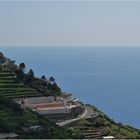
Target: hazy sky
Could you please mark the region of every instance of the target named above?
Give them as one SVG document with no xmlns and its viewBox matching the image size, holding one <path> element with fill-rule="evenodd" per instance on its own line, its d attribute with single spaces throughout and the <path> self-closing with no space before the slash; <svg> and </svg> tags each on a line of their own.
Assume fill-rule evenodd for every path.
<svg viewBox="0 0 140 140">
<path fill-rule="evenodd" d="M 45 0 L 41 2 L 37 1 L 30 1 L 15 2 L 11 1 L 4 2 L 0 1 L 0 46 L 140 46 L 140 1 L 111 1 L 96 1 L 92 0 L 88 1 L 70 1 L 66 0 L 60 1 L 45 1 Z"/>
</svg>

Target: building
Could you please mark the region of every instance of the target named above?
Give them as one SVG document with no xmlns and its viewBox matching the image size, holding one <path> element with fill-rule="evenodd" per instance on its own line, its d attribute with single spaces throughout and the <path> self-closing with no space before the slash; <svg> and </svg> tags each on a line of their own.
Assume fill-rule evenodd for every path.
<svg viewBox="0 0 140 140">
<path fill-rule="evenodd" d="M 74 98 L 72 94 L 63 93 L 61 96 L 53 96 L 45 97 L 47 96 L 41 97 L 35 97 L 27 98 L 23 98 L 18 101 L 17 102 L 22 106 L 20 107 L 24 108 L 28 107 L 33 109 L 33 111 L 34 111 L 41 115 L 46 115 L 49 119 L 56 120 L 64 120 L 74 118 L 79 115 L 83 111 L 82 107 L 81 107 L 78 99 Z"/>
<path fill-rule="evenodd" d="M 69 93 L 63 93 L 60 97 L 61 100 L 63 100 L 65 106 L 73 105 L 77 105 L 78 107 L 79 103 L 79 99 L 73 97 L 73 94 Z"/>
</svg>

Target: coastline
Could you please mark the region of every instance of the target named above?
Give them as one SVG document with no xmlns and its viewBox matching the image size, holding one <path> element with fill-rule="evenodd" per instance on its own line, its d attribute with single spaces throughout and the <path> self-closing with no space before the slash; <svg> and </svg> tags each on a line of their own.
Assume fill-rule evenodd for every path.
<svg viewBox="0 0 140 140">
<path fill-rule="evenodd" d="M 134 98 L 139 96 L 140 87 L 138 86 L 140 82 L 139 77 L 139 56 L 140 48 L 129 48 L 131 49 L 123 48 L 91 48 L 87 51 L 86 48 L 81 48 L 79 53 L 78 48 L 65 48 L 65 50 L 59 48 L 55 49 L 47 48 L 40 48 L 43 50 L 41 51 L 37 48 L 33 49 L 33 47 L 17 49 L 13 47 L 11 48 L 4 48 L 2 49 L 6 56 L 16 61 L 17 65 L 21 62 L 25 62 L 27 70 L 31 68 L 34 70 L 36 76 L 41 77 L 43 73 L 48 77 L 52 75 L 56 78 L 56 81 L 63 91 L 73 92 L 77 97 L 85 103 L 93 104 L 110 116 L 117 122 L 121 122 L 127 125 L 128 124 L 132 125 L 138 128 L 140 128 L 138 119 L 139 113 L 132 108 L 139 110 L 139 98 Z M 130 63 L 126 63 L 129 58 L 133 58 L 128 62 L 132 62 Z M 133 113 L 133 119 L 125 116 L 132 116 Z M 135 69 L 130 65 L 132 64 L 135 68 Z"/>
<path fill-rule="evenodd" d="M 63 92 L 57 84 L 54 77 L 46 78 L 44 74 L 41 78 L 36 78 L 32 69 L 31 69 L 26 74 L 25 70 L 26 66 L 24 63 L 20 63 L 20 66 L 16 65 L 14 61 L 5 57 L 1 52 L 0 57 L 1 57 L 0 62 L 1 63 L 0 70 L 0 75 L 1 105 L 6 109 L 11 109 L 15 111 L 7 112 L 6 110 L 5 115 L 7 116 L 11 113 L 18 112 L 23 115 L 19 116 L 15 114 L 18 119 L 14 123 L 14 125 L 18 125 L 20 118 L 24 116 L 22 112 L 26 112 L 29 116 L 30 113 L 36 115 L 36 125 L 31 124 L 29 127 L 24 127 L 20 126 L 20 131 L 19 133 L 17 127 L 13 126 L 10 127 L 6 126 L 3 127 L 7 129 L 11 129 L 10 131 L 6 130 L 6 131 L 11 132 L 18 134 L 23 133 L 23 136 L 25 136 L 24 132 L 25 133 L 32 131 L 42 130 L 46 129 L 45 123 L 38 123 L 38 119 L 46 119 L 49 121 L 48 123 L 52 122 L 52 125 L 56 124 L 56 127 L 67 128 L 67 130 L 71 132 L 71 134 L 79 137 L 80 138 L 103 138 L 107 136 L 117 138 L 140 138 L 140 130 L 137 129 L 130 126 L 126 126 L 120 123 L 117 123 L 112 119 L 99 110 L 95 106 L 89 105 L 84 104 L 72 94 Z M 23 124 L 26 126 L 25 120 L 23 118 Z M 33 117 L 29 118 L 33 120 Z M 5 125 L 5 120 L 3 120 Z M 11 127 L 15 127 L 14 129 Z M 80 132 L 82 129 L 82 133 Z M 13 116 L 8 116 L 11 117 Z M 12 122 L 7 122 L 10 123 Z M 39 136 L 41 135 L 36 135 Z"/>
</svg>

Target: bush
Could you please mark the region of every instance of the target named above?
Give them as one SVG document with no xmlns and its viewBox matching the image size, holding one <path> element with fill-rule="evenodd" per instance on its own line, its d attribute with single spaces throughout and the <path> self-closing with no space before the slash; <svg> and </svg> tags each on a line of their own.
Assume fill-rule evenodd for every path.
<svg viewBox="0 0 140 140">
<path fill-rule="evenodd" d="M 21 109 L 20 105 L 17 103 L 1 95 L 0 96 L 0 104 L 4 105 L 9 108 L 10 108 L 16 112 L 18 113 L 22 113 L 23 109 Z"/>
</svg>

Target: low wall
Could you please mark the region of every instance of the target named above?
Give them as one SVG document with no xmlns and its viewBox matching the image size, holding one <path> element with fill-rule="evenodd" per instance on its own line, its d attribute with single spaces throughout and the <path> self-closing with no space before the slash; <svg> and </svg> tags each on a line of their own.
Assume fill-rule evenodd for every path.
<svg viewBox="0 0 140 140">
<path fill-rule="evenodd" d="M 73 119 L 77 117 L 79 115 L 83 113 L 84 109 L 85 108 L 79 107 L 75 108 L 74 107 L 70 113 L 63 113 L 51 114 L 43 115 L 51 121 L 56 122 L 59 120 L 63 121 L 66 120 Z"/>
<path fill-rule="evenodd" d="M 63 105 L 64 107 L 63 102 L 51 102 L 53 103 L 48 103 L 34 104 L 27 104 L 23 105 L 26 107 L 39 108 L 48 108 L 53 107 L 51 108 L 56 107 L 63 107 Z"/>
<path fill-rule="evenodd" d="M 25 98 L 25 102 L 27 102 L 27 104 L 39 104 L 46 103 L 50 103 L 55 101 L 55 97 L 51 96 L 47 97 L 43 96 L 45 97 L 35 97 L 29 98 Z"/>
</svg>

